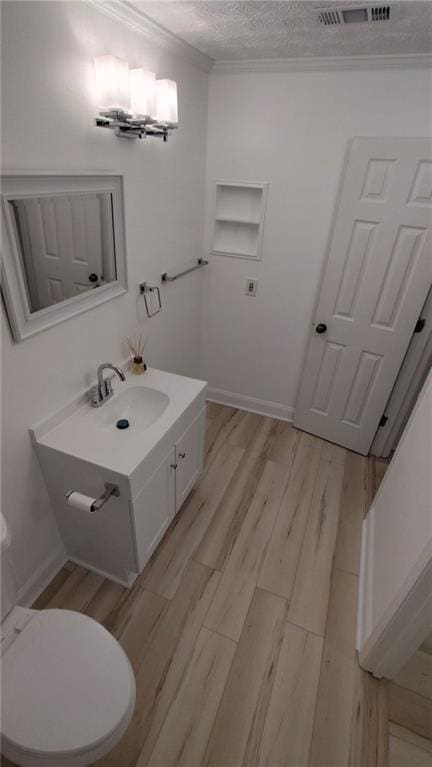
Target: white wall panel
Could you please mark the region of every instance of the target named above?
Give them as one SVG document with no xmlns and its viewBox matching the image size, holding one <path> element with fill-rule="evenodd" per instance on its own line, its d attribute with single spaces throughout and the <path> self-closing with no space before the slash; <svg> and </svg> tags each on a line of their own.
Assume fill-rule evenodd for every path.
<svg viewBox="0 0 432 767">
<path fill-rule="evenodd" d="M 377 71 L 215 74 L 210 76 L 208 134 L 207 191 L 210 206 L 213 180 L 219 178 L 248 181 L 262 179 L 269 182 L 262 260 L 256 263 L 212 256 L 206 280 L 202 373 L 212 389 L 231 393 L 279 404 L 285 411 L 295 407 L 300 376 L 324 259 L 348 139 L 357 136 L 429 136 L 432 130 L 432 77 L 429 71 Z M 355 306 L 366 263 L 374 245 L 375 227 L 373 219 L 357 222 L 348 254 L 359 261 L 358 280 L 343 284 L 336 311 L 349 317 Z M 378 206 L 390 187 L 394 163 L 376 157 L 361 183 L 362 197 Z M 395 247 L 400 255 L 394 269 L 395 277 L 403 274 L 408 282 L 420 239 L 403 232 Z M 424 164 L 418 171 L 412 192 L 412 204 L 430 202 L 432 185 L 431 167 Z M 385 303 L 380 304 L 377 316 L 380 322 L 393 322 L 399 297 L 389 274 Z M 259 279 L 256 299 L 243 295 L 246 278 Z"/>
<path fill-rule="evenodd" d="M 145 320 L 142 301 L 138 296 L 138 284 L 144 280 L 157 283 L 163 271 L 177 268 L 202 255 L 204 182 L 208 75 L 166 49 L 150 46 L 149 39 L 83 2 L 2 2 L 2 117 L 3 167 L 18 170 L 110 171 L 124 173 L 127 256 L 130 293 L 14 345 L 3 313 L 3 509 L 13 536 L 12 555 L 21 587 L 42 562 L 48 559 L 60 541 L 28 433 L 29 427 L 63 405 L 95 380 L 96 367 L 103 361 L 124 359 L 123 336 L 135 333 L 138 325 L 147 336 L 146 359 L 151 365 L 182 374 L 197 376 L 201 317 L 201 272 L 194 274 L 163 290 L 163 312 L 152 320 Z M 112 132 L 95 128 L 93 120 L 98 111 L 94 89 L 93 56 L 110 53 L 178 82 L 180 126 L 165 145 L 160 140 L 130 141 L 117 139 Z"/>
</svg>

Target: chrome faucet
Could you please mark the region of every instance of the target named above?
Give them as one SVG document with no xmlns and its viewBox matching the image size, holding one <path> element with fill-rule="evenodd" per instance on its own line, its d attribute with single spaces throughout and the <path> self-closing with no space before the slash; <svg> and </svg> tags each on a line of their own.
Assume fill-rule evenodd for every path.
<svg viewBox="0 0 432 767">
<path fill-rule="evenodd" d="M 94 407 L 99 407 L 107 401 L 114 394 L 112 382 L 113 376 L 109 378 L 104 378 L 103 373 L 104 369 L 111 369 L 119 377 L 121 381 L 126 381 L 126 376 L 120 367 L 112 363 L 104 363 L 99 366 L 97 371 L 98 383 L 90 389 L 89 396 L 90 404 Z"/>
</svg>

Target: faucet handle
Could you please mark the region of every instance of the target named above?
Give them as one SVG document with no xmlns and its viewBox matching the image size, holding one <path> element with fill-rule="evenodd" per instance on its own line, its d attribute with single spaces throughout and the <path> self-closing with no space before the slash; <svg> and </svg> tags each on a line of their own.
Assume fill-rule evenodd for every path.
<svg viewBox="0 0 432 767">
<path fill-rule="evenodd" d="M 92 386 L 88 393 L 88 397 L 90 404 L 94 407 L 98 407 L 102 404 L 103 400 L 101 394 L 100 388 L 98 384 Z"/>
<path fill-rule="evenodd" d="M 113 383 L 112 383 L 114 376 L 112 376 L 104 379 L 104 399 L 106 399 L 112 396 L 114 392 L 113 389 Z"/>
<path fill-rule="evenodd" d="M 92 386 L 88 393 L 89 397 L 90 404 L 94 407 L 99 407 L 111 397 L 114 395 L 112 380 L 110 377 L 109 379 L 104 379 L 102 386 L 98 384 Z"/>
</svg>

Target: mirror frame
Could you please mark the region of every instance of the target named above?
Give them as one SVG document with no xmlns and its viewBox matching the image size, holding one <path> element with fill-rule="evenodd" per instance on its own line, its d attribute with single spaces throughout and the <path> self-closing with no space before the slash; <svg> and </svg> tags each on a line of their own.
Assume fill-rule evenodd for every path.
<svg viewBox="0 0 432 767">
<path fill-rule="evenodd" d="M 17 342 L 128 292 L 127 279 L 123 180 L 123 175 L 106 172 L 38 172 L 6 171 L 1 176 L 2 239 L 1 288 L 13 338 Z M 116 267 L 116 280 L 35 312 L 31 312 L 28 298 L 18 242 L 15 227 L 13 223 L 9 201 L 20 198 L 70 193 L 89 192 L 111 193 L 113 201 L 113 214 Z"/>
</svg>

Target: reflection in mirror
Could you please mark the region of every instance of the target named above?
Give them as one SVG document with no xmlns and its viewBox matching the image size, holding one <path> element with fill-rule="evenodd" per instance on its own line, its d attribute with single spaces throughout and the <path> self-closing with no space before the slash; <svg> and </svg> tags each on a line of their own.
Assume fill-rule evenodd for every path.
<svg viewBox="0 0 432 767">
<path fill-rule="evenodd" d="M 24 173 L 11 171 L 1 176 L 0 206 L 2 233 L 1 291 L 14 341 L 19 341 L 127 293 L 127 266 L 126 261 L 123 176 L 107 172 L 72 172 Z"/>
<path fill-rule="evenodd" d="M 113 215 L 113 198 L 110 192 L 87 192 L 79 193 L 48 195 L 9 199 L 23 273 L 30 312 L 33 313 L 81 294 L 98 288 L 117 279 Z"/>
</svg>

